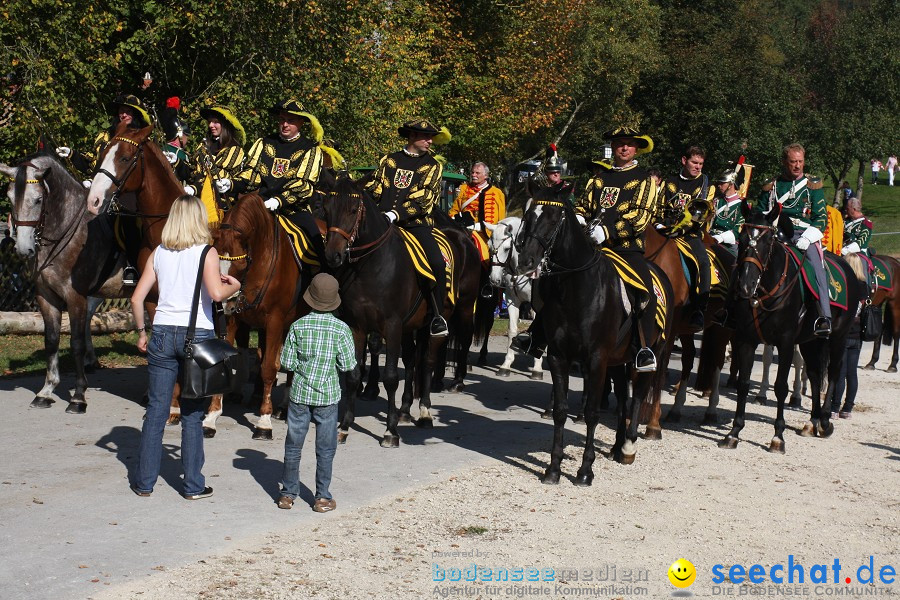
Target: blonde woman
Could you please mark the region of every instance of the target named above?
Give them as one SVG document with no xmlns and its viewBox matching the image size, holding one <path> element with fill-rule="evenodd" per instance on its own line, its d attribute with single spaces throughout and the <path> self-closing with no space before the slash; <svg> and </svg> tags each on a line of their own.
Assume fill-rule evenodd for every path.
<svg viewBox="0 0 900 600">
<path fill-rule="evenodd" d="M 140 497 L 150 496 L 159 475 L 162 452 L 162 438 L 180 365 L 184 355 L 184 342 L 189 323 L 193 295 L 201 254 L 211 238 L 207 224 L 207 212 L 200 199 L 194 196 L 184 195 L 175 201 L 162 232 L 162 244 L 155 249 L 149 258 L 131 300 L 139 338 L 137 344 L 139 351 L 148 353 L 149 401 L 141 437 L 139 463 L 131 484 L 132 491 Z M 205 402 L 182 399 L 181 405 L 182 444 L 181 455 L 184 472 L 183 497 L 192 500 L 212 496 L 212 488 L 206 486 L 201 470 L 204 462 L 202 423 Z M 233 277 L 221 274 L 216 250 L 211 248 L 205 258 L 197 318 L 195 342 L 214 337 L 212 302 L 224 300 L 240 289 L 240 283 Z M 144 321 L 143 301 L 156 283 L 159 297 L 149 344 Z"/>
</svg>

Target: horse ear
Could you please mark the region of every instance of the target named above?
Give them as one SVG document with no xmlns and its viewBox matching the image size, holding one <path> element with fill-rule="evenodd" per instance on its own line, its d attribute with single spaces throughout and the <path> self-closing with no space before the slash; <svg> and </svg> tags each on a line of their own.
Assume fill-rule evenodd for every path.
<svg viewBox="0 0 900 600">
<path fill-rule="evenodd" d="M 770 211 L 766 215 L 766 220 L 774 226 L 777 226 L 779 216 L 780 216 L 782 208 L 781 204 L 776 202 Z"/>
<path fill-rule="evenodd" d="M 523 213 L 527 213 L 531 206 L 533 202 L 533 199 L 534 198 L 530 197 L 526 200 L 524 208 Z"/>
<path fill-rule="evenodd" d="M 138 141 L 143 141 L 149 138 L 154 127 L 152 124 L 139 130 L 137 138 L 138 138 Z"/>
<path fill-rule="evenodd" d="M 15 179 L 18 169 L 19 168 L 14 167 L 10 167 L 5 164 L 0 163 L 0 171 L 11 179 Z"/>
</svg>

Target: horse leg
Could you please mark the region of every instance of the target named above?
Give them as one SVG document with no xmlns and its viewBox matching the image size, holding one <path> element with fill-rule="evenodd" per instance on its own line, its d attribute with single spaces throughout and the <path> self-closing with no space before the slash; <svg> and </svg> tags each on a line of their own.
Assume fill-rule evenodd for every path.
<svg viewBox="0 0 900 600">
<path fill-rule="evenodd" d="M 634 418 L 629 412 L 629 400 L 630 396 L 628 379 L 625 366 L 620 365 L 609 369 L 607 379 L 610 382 L 606 384 L 605 391 L 614 388 L 617 402 L 617 422 L 615 442 L 611 449 L 611 459 L 624 464 L 628 464 L 624 449 L 628 441 L 627 432 Z M 629 450 L 633 451 L 633 445 L 629 445 Z"/>
<path fill-rule="evenodd" d="M 61 326 L 61 308 L 52 302 L 43 293 L 36 296 L 39 308 L 45 325 L 44 338 L 44 346 L 47 359 L 47 367 L 44 385 L 32 401 L 30 406 L 36 408 L 49 408 L 54 402 L 52 395 L 60 380 L 59 369 L 59 341 Z"/>
<path fill-rule="evenodd" d="M 568 383 L 569 373 L 571 366 L 570 361 L 551 355 L 548 358 L 552 381 L 554 430 L 550 463 L 541 480 L 543 484 L 558 484 L 561 473 L 561 463 L 564 453 L 563 433 L 566 419 Z"/>
<path fill-rule="evenodd" d="M 774 388 L 777 405 L 777 412 L 774 426 L 775 430 L 775 434 L 770 443 L 769 452 L 785 454 L 785 441 L 783 435 L 785 427 L 784 408 L 789 389 L 787 381 L 789 376 L 794 349 L 793 343 L 782 344 L 778 348 L 778 366 Z M 791 360 L 787 359 L 790 355 Z"/>
<path fill-rule="evenodd" d="M 734 349 L 734 357 L 739 366 L 739 372 L 737 384 L 737 402 L 732 429 L 718 444 L 719 448 L 735 449 L 739 441 L 739 435 L 745 424 L 745 412 L 747 397 L 749 393 L 750 382 L 749 378 L 752 368 L 756 345 L 751 343 L 739 343 Z"/>
<path fill-rule="evenodd" d="M 675 389 L 675 397 L 674 404 L 665 418 L 665 422 L 670 423 L 679 423 L 683 407 L 686 401 L 687 385 L 688 379 L 693 368 L 694 360 L 696 356 L 696 348 L 694 342 L 693 335 L 684 335 L 679 338 L 681 343 L 682 351 L 682 369 L 680 373 L 679 380 L 676 384 Z"/>
<path fill-rule="evenodd" d="M 810 414 L 810 421 L 804 425 L 799 434 L 804 437 L 814 437 L 821 432 L 822 437 L 828 437 L 833 431 L 833 426 L 830 422 L 830 402 L 826 401 L 828 412 L 824 411 L 822 406 L 821 387 L 824 367 L 826 362 L 830 344 L 827 340 L 813 340 L 802 345 L 801 347 L 810 377 L 812 408 Z M 840 357 L 836 362 L 839 367 L 842 362 Z M 841 358 L 843 354 L 843 348 L 841 348 Z"/>
<path fill-rule="evenodd" d="M 597 405 L 606 380 L 606 362 L 599 353 L 595 353 L 583 363 L 585 367 L 584 390 L 583 396 L 585 403 L 580 412 L 584 415 L 584 420 L 586 424 L 585 445 L 582 463 L 574 481 L 575 485 L 584 486 L 591 486 L 594 477 L 592 466 L 595 460 L 596 453 L 595 448 L 595 432 L 599 417 L 599 411 Z"/>
<path fill-rule="evenodd" d="M 436 355 L 433 361 L 429 361 L 429 366 L 433 365 L 433 371 L 428 384 L 430 392 L 439 393 L 443 392 L 445 389 L 443 381 L 446 372 L 447 350 L 447 344 L 442 344 L 436 351 Z"/>
<path fill-rule="evenodd" d="M 363 361 L 366 350 L 366 335 L 364 331 L 357 329 L 353 329 L 352 331 L 357 363 L 357 367 L 345 374 L 343 390 L 345 400 L 344 405 L 344 411 L 339 424 L 337 439 L 339 444 L 344 444 L 349 434 L 349 429 L 353 425 L 355 418 L 355 405 L 361 373 L 359 366 Z"/>
<path fill-rule="evenodd" d="M 507 350 L 502 363 L 498 368 L 496 374 L 500 377 L 509 377 L 511 373 L 511 367 L 516 353 L 511 349 L 511 344 L 513 340 L 518 333 L 518 320 L 519 308 L 511 302 L 508 306 L 509 317 L 508 322 L 509 324 L 507 334 Z"/>
<path fill-rule="evenodd" d="M 455 314 L 455 328 L 457 335 L 453 336 L 454 340 L 453 342 L 455 358 L 455 366 L 454 377 L 447 389 L 449 393 L 458 393 L 463 391 L 465 386 L 464 379 L 469 370 L 468 360 L 469 356 L 469 348 L 471 345 L 474 337 L 473 314 L 465 312 Z M 449 346 L 449 340 L 442 346 L 446 349 Z M 446 350 L 443 355 L 446 356 Z"/>
<path fill-rule="evenodd" d="M 770 369 L 773 359 L 773 345 L 765 344 L 763 350 L 763 363 L 762 376 L 760 384 L 760 388 L 756 396 L 755 401 L 761 405 L 765 405 L 770 384 Z M 779 362 L 781 362 L 781 357 L 779 354 Z"/>
<path fill-rule="evenodd" d="M 886 372 L 893 373 L 897 372 L 898 358 L 898 347 L 900 347 L 900 336 L 894 334 L 893 343 L 893 349 L 891 361 L 888 368 L 887 368 Z"/>
<path fill-rule="evenodd" d="M 103 298 L 91 297 L 87 297 L 87 313 L 84 330 L 85 334 L 85 352 L 84 361 L 85 371 L 88 375 L 92 373 L 101 366 L 97 358 L 92 339 L 91 324 L 92 318 L 96 311 L 103 302 Z"/>
<path fill-rule="evenodd" d="M 76 376 L 74 393 L 65 412 L 71 414 L 84 414 L 86 410 L 85 392 L 87 387 L 84 364 L 85 352 L 85 335 L 87 311 L 87 300 L 73 291 L 68 294 L 67 303 L 70 320 L 70 345 L 73 358 Z"/>
<path fill-rule="evenodd" d="M 586 369 L 582 369 L 582 380 L 583 390 L 582 392 L 578 410 L 575 417 L 572 420 L 573 423 L 585 423 L 586 408 L 591 396 L 591 385 L 590 381 L 592 376 L 590 372 Z M 594 402 L 599 402 L 599 396 L 594 396 L 597 400 Z M 599 409 L 595 406 L 594 410 L 599 411 Z"/>
<path fill-rule="evenodd" d="M 280 353 L 283 344 L 283 340 L 280 334 L 283 328 L 282 324 L 284 319 L 283 315 L 275 313 L 270 313 L 265 326 L 266 334 L 260 374 L 263 382 L 263 394 L 259 409 L 259 417 L 252 436 L 253 440 L 269 440 L 273 439 L 271 417 L 273 412 L 272 395 L 280 365 Z"/>
<path fill-rule="evenodd" d="M 375 401 L 379 395 L 379 383 L 381 379 L 380 373 L 379 356 L 381 349 L 381 345 L 380 334 L 370 334 L 366 339 L 370 358 L 368 366 L 367 377 L 365 388 L 362 393 L 362 400 Z M 379 336 L 377 339 L 373 340 L 373 336 Z"/>
<path fill-rule="evenodd" d="M 874 370 L 875 366 L 878 361 L 880 357 L 881 339 L 881 335 L 873 341 L 873 350 L 872 355 L 869 362 L 862 368 L 865 370 Z M 896 346 L 896 338 L 895 340 L 895 348 Z"/>
<path fill-rule="evenodd" d="M 412 423 L 411 408 L 416 392 L 416 373 L 419 367 L 423 346 L 422 337 L 417 332 L 404 334 L 402 344 L 402 358 L 404 365 L 404 389 L 399 410 L 399 423 Z"/>
<path fill-rule="evenodd" d="M 400 356 L 404 351 L 402 344 L 402 336 L 399 323 L 396 334 L 388 336 L 385 355 L 385 364 L 383 381 L 388 403 L 386 429 L 380 446 L 387 448 L 399 448 L 399 436 L 397 427 L 400 419 L 400 412 L 397 408 L 396 401 L 396 394 L 399 387 L 399 374 L 398 363 Z"/>
<path fill-rule="evenodd" d="M 793 408 L 800 408 L 802 405 L 802 393 L 805 392 L 807 376 L 806 367 L 801 354 L 799 348 L 795 347 L 792 359 L 794 370 L 794 379 L 789 406 Z"/>
<path fill-rule="evenodd" d="M 726 388 L 736 388 L 738 379 L 739 369 L 739 364 L 736 357 L 734 342 L 731 343 L 731 361 L 729 373 L 729 377 L 725 385 Z"/>
<path fill-rule="evenodd" d="M 433 427 L 433 418 L 430 412 L 431 406 L 430 394 L 432 389 L 431 384 L 431 377 L 443 349 L 443 356 L 446 357 L 447 338 L 441 338 L 431 339 L 429 335 L 429 339 L 426 341 L 427 349 L 425 357 L 425 363 L 420 370 L 421 382 L 421 395 L 419 399 L 419 403 L 420 417 L 414 422 L 417 427 L 429 428 Z M 462 351 L 467 352 L 467 347 Z M 465 364 L 461 367 L 465 370 Z"/>
</svg>

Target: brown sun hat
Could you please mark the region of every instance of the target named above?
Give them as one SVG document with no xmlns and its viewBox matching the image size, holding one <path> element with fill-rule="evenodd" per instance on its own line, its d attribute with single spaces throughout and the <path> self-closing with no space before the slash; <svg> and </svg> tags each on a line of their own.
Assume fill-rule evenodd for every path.
<svg viewBox="0 0 900 600">
<path fill-rule="evenodd" d="M 335 310 L 341 304 L 341 300 L 338 294 L 339 288 L 338 282 L 332 275 L 321 273 L 314 277 L 303 297 L 306 302 L 313 310 L 325 312 L 329 312 Z"/>
</svg>

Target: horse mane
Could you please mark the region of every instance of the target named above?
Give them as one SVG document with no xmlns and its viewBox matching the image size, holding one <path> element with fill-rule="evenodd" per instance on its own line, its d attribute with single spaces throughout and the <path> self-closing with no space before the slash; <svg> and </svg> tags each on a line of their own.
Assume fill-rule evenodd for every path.
<svg viewBox="0 0 900 600">
<path fill-rule="evenodd" d="M 73 194 L 77 197 L 83 197 L 87 194 L 85 189 L 78 180 L 64 166 L 55 155 L 47 152 L 39 152 L 27 156 L 20 160 L 17 166 L 21 167 L 27 163 L 31 163 L 38 168 L 46 167 L 49 172 L 49 178 L 54 183 L 50 187 L 51 194 L 56 197 L 63 197 Z M 18 168 L 15 181 L 15 203 L 21 202 L 25 184 L 27 179 L 25 168 Z"/>
<path fill-rule="evenodd" d="M 261 197 L 255 193 L 252 193 L 241 196 L 239 200 L 227 214 L 230 222 L 234 227 L 242 231 L 249 232 L 262 233 L 268 231 L 271 224 L 267 218 L 270 212 L 265 207 Z"/>
</svg>

